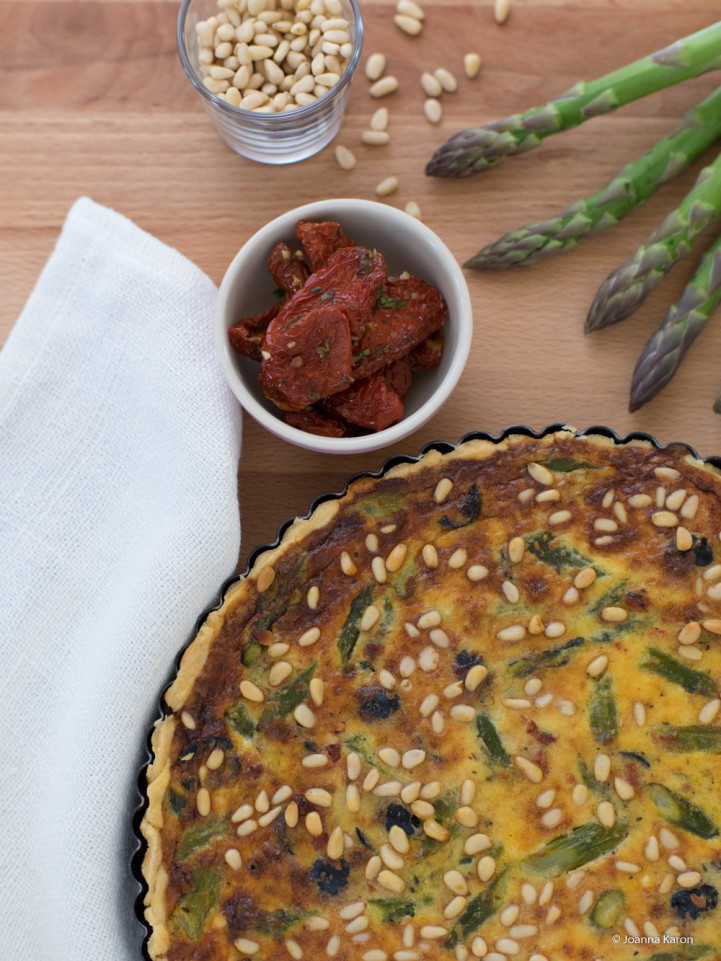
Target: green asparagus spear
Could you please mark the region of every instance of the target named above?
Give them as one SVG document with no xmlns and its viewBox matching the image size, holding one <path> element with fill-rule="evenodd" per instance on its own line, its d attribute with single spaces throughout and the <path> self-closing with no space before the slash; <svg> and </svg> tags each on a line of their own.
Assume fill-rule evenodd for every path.
<svg viewBox="0 0 721 961">
<path fill-rule="evenodd" d="M 699 751 L 721 753 L 721 726 L 692 725 L 663 731 L 664 737 L 672 739 L 671 743 L 674 750 L 681 752 L 690 752 Z"/>
<path fill-rule="evenodd" d="M 593 117 L 608 113 L 624 105 L 667 87 L 721 66 L 721 21 L 703 30 L 676 41 L 667 48 L 632 63 L 594 81 L 578 83 L 564 94 L 546 104 L 482 127 L 470 128 L 456 134 L 436 151 L 426 167 L 427 175 L 443 177 L 460 177 L 484 170 L 500 162 L 507 156 L 528 151 L 540 144 L 543 139 L 551 134 L 574 127 Z"/>
<path fill-rule="evenodd" d="M 476 719 L 477 734 L 484 745 L 491 760 L 506 767 L 510 766 L 510 758 L 504 748 L 499 734 L 495 726 L 487 713 L 481 711 L 477 714 Z"/>
<path fill-rule="evenodd" d="M 611 928 L 617 922 L 624 905 L 625 897 L 623 891 L 616 889 L 602 891 L 596 899 L 589 915 L 589 921 L 594 928 L 601 930 Z"/>
<path fill-rule="evenodd" d="M 228 830 L 228 820 L 222 816 L 201 821 L 186 828 L 179 841 L 176 852 L 178 860 L 186 860 L 196 851 L 207 846 L 214 840 L 225 835 Z"/>
<path fill-rule="evenodd" d="M 721 154 L 712 164 L 701 171 L 695 185 L 679 206 L 667 216 L 661 225 L 627 262 L 612 272 L 599 289 L 590 308 L 585 327 L 586 333 L 620 322 L 636 310 L 672 267 L 689 252 L 694 241 L 702 230 L 721 214 Z"/>
<path fill-rule="evenodd" d="M 353 598 L 347 619 L 340 633 L 337 643 L 337 646 L 342 665 L 346 663 L 350 658 L 360 635 L 360 620 L 365 609 L 372 601 L 372 586 L 366 586 Z"/>
<path fill-rule="evenodd" d="M 596 741 L 602 744 L 606 744 L 615 739 L 618 727 L 618 720 L 616 702 L 612 690 L 612 685 L 610 677 L 603 677 L 597 684 L 590 698 L 589 711 L 589 724 Z"/>
<path fill-rule="evenodd" d="M 627 826 L 618 822 L 612 828 L 606 829 L 594 820 L 574 828 L 568 833 L 555 838 L 541 849 L 528 857 L 525 862 L 529 872 L 549 878 L 556 877 L 575 870 L 587 863 L 610 852 L 624 840 L 629 830 Z"/>
<path fill-rule="evenodd" d="M 573 249 L 586 234 L 614 225 L 630 211 L 650 197 L 656 190 L 679 174 L 721 135 L 721 86 L 712 95 L 686 114 L 674 131 L 658 143 L 640 158 L 630 163 L 606 186 L 590 198 L 579 200 L 555 217 L 512 231 L 484 248 L 463 265 L 473 269 L 505 269 L 521 265 L 531 265 L 552 254 Z"/>
<path fill-rule="evenodd" d="M 717 837 L 719 833 L 717 826 L 703 810 L 661 784 L 651 783 L 646 786 L 652 801 L 658 812 L 667 822 L 705 839 Z"/>
<path fill-rule="evenodd" d="M 204 927 L 211 910 L 218 899 L 222 881 L 220 873 L 213 868 L 199 867 L 191 873 L 191 885 L 188 891 L 183 895 L 171 914 L 169 920 L 172 927 L 179 927 L 191 941 L 197 941 L 203 932 Z"/>
<path fill-rule="evenodd" d="M 455 927 L 443 944 L 449 950 L 461 941 L 466 939 L 496 913 L 502 903 L 502 890 L 507 868 L 504 868 L 489 885 L 473 898 L 469 900 L 465 909 L 458 919 Z"/>
<path fill-rule="evenodd" d="M 708 697 L 718 697 L 718 691 L 715 683 L 710 674 L 693 669 L 667 654 L 655 648 L 647 648 L 647 654 L 640 664 L 642 668 L 658 675 L 669 681 L 678 685 L 690 693 L 698 693 Z"/>
<path fill-rule="evenodd" d="M 292 713 L 298 705 L 308 697 L 309 684 L 315 673 L 317 666 L 316 660 L 307 667 L 295 675 L 288 684 L 274 691 L 268 698 L 265 709 L 261 715 L 258 726 L 264 728 L 278 718 L 286 717 Z"/>
<path fill-rule="evenodd" d="M 695 273 L 684 289 L 678 302 L 671 307 L 661 325 L 646 344 L 638 360 L 632 378 L 629 409 L 632 413 L 653 398 L 673 377 L 694 340 L 702 331 L 721 298 L 721 234 L 704 255 Z"/>
</svg>

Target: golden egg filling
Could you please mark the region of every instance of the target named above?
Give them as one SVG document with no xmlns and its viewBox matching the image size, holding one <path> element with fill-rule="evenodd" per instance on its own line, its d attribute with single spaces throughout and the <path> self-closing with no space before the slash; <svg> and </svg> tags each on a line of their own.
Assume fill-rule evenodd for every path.
<svg viewBox="0 0 721 961">
<path fill-rule="evenodd" d="M 513 961 L 720 960 L 721 778 L 721 478 L 681 446 L 666 448 L 562 430 L 537 439 L 518 434 L 497 443 L 476 439 L 353 482 L 343 497 L 326 501 L 289 527 L 278 546 L 260 555 L 248 575 L 235 582 L 185 651 L 154 730 L 144 818 L 147 946 L 152 961 L 320 961 L 422 961 L 426 959 Z"/>
</svg>

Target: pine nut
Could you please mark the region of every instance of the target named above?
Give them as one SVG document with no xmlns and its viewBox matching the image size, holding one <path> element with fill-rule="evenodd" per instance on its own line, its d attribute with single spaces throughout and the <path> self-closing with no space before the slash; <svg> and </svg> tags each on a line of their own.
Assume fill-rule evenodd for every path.
<svg viewBox="0 0 721 961">
<path fill-rule="evenodd" d="M 409 36 L 417 36 L 421 32 L 423 25 L 422 21 L 419 20 L 414 17 L 403 14 L 396 14 L 393 19 L 397 27 Z"/>
<path fill-rule="evenodd" d="M 367 145 L 384 145 L 388 143 L 390 139 L 390 136 L 388 132 L 384 130 L 371 130 L 362 131 L 361 138 L 362 142 Z"/>
<path fill-rule="evenodd" d="M 479 861 L 477 867 L 477 873 L 480 880 L 484 882 L 489 880 L 495 872 L 496 864 L 494 859 L 489 856 L 484 856 Z"/>
<path fill-rule="evenodd" d="M 259 943 L 247 938 L 239 938 L 234 941 L 235 948 L 243 955 L 250 955 L 254 954 L 258 951 L 260 946 Z"/>
<path fill-rule="evenodd" d="M 432 74 L 428 72 L 424 72 L 421 74 L 420 83 L 422 88 L 427 97 L 440 97 L 443 91 L 443 89 L 438 79 Z"/>
<path fill-rule="evenodd" d="M 510 13 L 510 0 L 495 0 L 494 7 L 494 16 L 497 23 L 502 24 L 506 22 Z"/>
<path fill-rule="evenodd" d="M 366 77 L 372 81 L 376 81 L 380 79 L 385 71 L 386 63 L 386 57 L 381 53 L 374 53 L 369 56 L 365 68 Z"/>
<path fill-rule="evenodd" d="M 631 800 L 635 795 L 634 789 L 630 783 L 624 779 L 619 777 L 614 777 L 614 789 L 621 800 Z"/>
<path fill-rule="evenodd" d="M 625 621 L 627 618 L 628 614 L 625 609 L 618 607 L 604 607 L 601 612 L 601 619 L 610 623 L 619 623 Z"/>
<path fill-rule="evenodd" d="M 721 708 L 721 701 L 719 698 L 715 698 L 704 705 L 700 710 L 698 716 L 699 724 L 704 725 L 711 724 L 715 719 Z"/>
<path fill-rule="evenodd" d="M 599 821 L 604 827 L 609 828 L 613 827 L 615 820 L 615 811 L 612 804 L 607 801 L 601 801 L 596 808 L 596 813 Z"/>
<path fill-rule="evenodd" d="M 396 7 L 398 13 L 409 16 L 421 21 L 424 20 L 424 12 L 420 6 L 412 0 L 398 0 Z"/>
<path fill-rule="evenodd" d="M 409 201 L 404 208 L 405 212 L 416 219 L 421 220 L 421 210 L 418 204 L 414 201 Z"/>
<path fill-rule="evenodd" d="M 302 703 L 295 708 L 294 712 L 294 717 L 297 723 L 303 728 L 310 729 L 315 726 L 315 718 L 311 710 L 306 703 Z"/>
<path fill-rule="evenodd" d="M 605 782 L 608 778 L 610 773 L 611 761 L 609 756 L 604 753 L 599 753 L 596 758 L 594 764 L 594 776 L 597 781 L 601 783 Z"/>
<path fill-rule="evenodd" d="M 399 185 L 398 179 L 393 176 L 389 176 L 380 182 L 376 187 L 375 191 L 377 196 L 382 197 L 388 196 L 397 190 Z"/>
<path fill-rule="evenodd" d="M 389 112 L 387 107 L 379 107 L 373 114 L 369 122 L 369 129 L 375 131 L 384 131 L 387 129 L 389 122 Z"/>
<path fill-rule="evenodd" d="M 427 98 L 424 103 L 424 113 L 429 122 L 436 124 L 440 122 L 442 118 L 442 108 L 439 100 L 434 98 Z"/>
<path fill-rule="evenodd" d="M 433 72 L 436 78 L 445 92 L 452 93 L 457 90 L 457 81 L 454 75 L 450 71 L 442 67 L 437 69 Z"/>
<path fill-rule="evenodd" d="M 405 882 L 395 874 L 389 870 L 381 870 L 377 877 L 377 882 L 385 889 L 398 893 L 402 893 L 405 889 Z"/>
<path fill-rule="evenodd" d="M 595 678 L 600 676 L 606 669 L 608 665 L 608 658 L 606 654 L 601 654 L 592 660 L 587 667 L 586 671 L 589 676 Z"/>
<path fill-rule="evenodd" d="M 463 59 L 464 71 L 468 79 L 474 79 L 479 73 L 481 65 L 481 58 L 479 54 L 474 52 L 466 54 Z"/>
<path fill-rule="evenodd" d="M 244 680 L 240 682 L 240 692 L 243 697 L 252 702 L 260 703 L 264 701 L 264 694 L 254 683 L 248 680 Z"/>
<path fill-rule="evenodd" d="M 369 93 L 372 97 L 377 98 L 386 96 L 397 90 L 399 85 L 396 77 L 388 75 L 374 82 L 369 89 Z"/>
<path fill-rule="evenodd" d="M 655 526 L 664 528 L 677 526 L 678 522 L 677 516 L 669 511 L 659 511 L 651 515 L 651 521 Z"/>
<path fill-rule="evenodd" d="M 573 803 L 579 807 L 583 806 L 586 802 L 588 797 L 588 788 L 583 784 L 576 784 L 573 789 L 572 796 Z"/>
<path fill-rule="evenodd" d="M 543 771 L 538 765 L 521 756 L 515 756 L 513 760 L 521 772 L 533 783 L 540 783 L 543 779 Z"/>
</svg>

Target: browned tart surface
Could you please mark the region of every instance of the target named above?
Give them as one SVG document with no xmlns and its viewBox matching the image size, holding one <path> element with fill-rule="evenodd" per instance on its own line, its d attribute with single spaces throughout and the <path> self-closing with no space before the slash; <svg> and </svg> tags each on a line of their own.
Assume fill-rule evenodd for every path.
<svg viewBox="0 0 721 961">
<path fill-rule="evenodd" d="M 170 961 L 235 961 L 239 959 L 371 961 L 486 958 L 491 961 L 721 958 L 720 870 L 721 480 L 682 448 L 659 450 L 640 442 L 624 445 L 567 431 L 538 440 L 519 435 L 496 445 L 477 440 L 351 485 L 348 493 L 291 526 L 279 547 L 262 555 L 249 575 L 234 585 L 184 654 L 178 676 L 166 695 L 168 713 L 155 727 L 143 832 L 148 843 L 144 864 L 150 957 Z"/>
</svg>

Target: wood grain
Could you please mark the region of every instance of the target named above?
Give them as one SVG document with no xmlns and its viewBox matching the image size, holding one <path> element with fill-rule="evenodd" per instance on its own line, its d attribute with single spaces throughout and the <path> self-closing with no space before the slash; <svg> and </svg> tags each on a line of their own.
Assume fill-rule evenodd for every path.
<svg viewBox="0 0 721 961">
<path fill-rule="evenodd" d="M 364 55 L 383 50 L 401 89 L 385 101 L 391 112 L 391 144 L 380 149 L 360 145 L 360 135 L 377 103 L 368 97 L 365 76 L 355 78 L 345 124 L 338 140 L 357 152 L 358 165 L 350 174 L 337 168 L 331 147 L 305 163 L 272 169 L 240 158 L 218 141 L 198 98 L 184 77 L 175 52 L 176 3 L 153 0 L 117 0 L 113 2 L 0 0 L 0 159 L 4 176 L 0 209 L 0 343 L 8 335 L 50 253 L 71 203 L 82 194 L 115 208 L 195 262 L 218 284 L 230 259 L 251 233 L 290 206 L 334 195 L 373 198 L 376 183 L 394 173 L 401 186 L 388 202 L 401 207 L 411 198 L 420 204 L 426 221 L 462 260 L 508 229 L 550 215 L 577 197 L 594 192 L 629 160 L 648 149 L 691 106 L 714 88 L 715 76 L 702 77 L 547 141 L 542 148 L 480 176 L 452 182 L 426 178 L 423 167 L 435 148 L 456 130 L 502 117 L 554 96 L 577 80 L 602 74 L 715 20 L 717 7 L 711 0 L 597 0 L 593 2 L 514 0 L 511 18 L 502 28 L 494 23 L 491 3 L 426 2 L 427 23 L 421 37 L 411 40 L 392 26 L 393 1 L 362 3 L 366 34 Z M 272 540 L 280 521 L 306 510 L 319 493 L 340 488 L 353 471 L 378 468 L 386 457 L 398 451 L 414 453 L 434 438 L 454 441 L 475 428 L 497 433 L 509 424 L 607 424 L 618 431 L 647 430 L 664 442 L 683 439 L 704 455 L 721 454 L 721 420 L 710 408 L 721 383 L 721 320 L 712 321 L 669 388 L 634 416 L 626 411 L 630 376 L 638 354 L 691 273 L 693 257 L 678 266 L 635 315 L 621 325 L 586 338 L 582 331 L 586 310 L 599 283 L 641 243 L 692 184 L 701 161 L 617 227 L 584 242 L 580 248 L 537 267 L 506 274 L 467 274 L 476 326 L 470 362 L 452 398 L 432 422 L 398 447 L 371 456 L 337 457 L 308 453 L 272 438 L 246 416 L 239 479 L 243 540 L 240 565 L 253 547 Z M 444 121 L 434 128 L 423 117 L 419 72 L 444 64 L 459 75 L 459 92 L 443 97 Z M 471 83 L 462 76 L 461 56 L 472 48 L 483 54 L 482 75 Z"/>
</svg>

